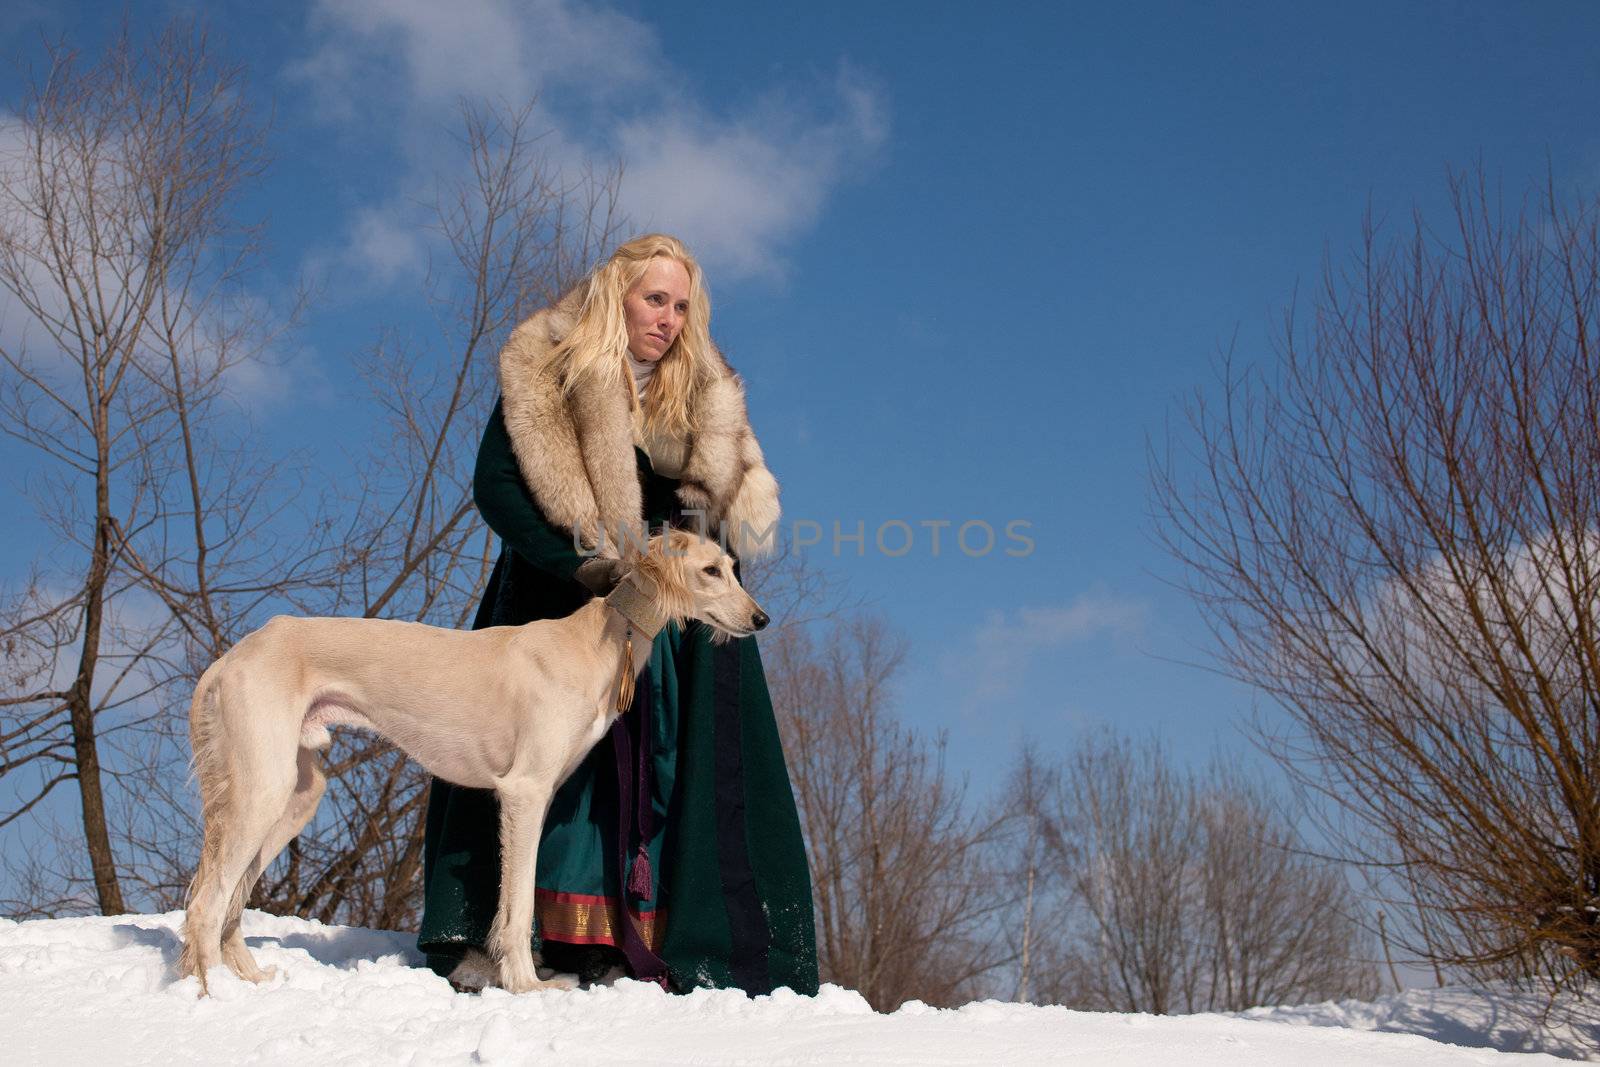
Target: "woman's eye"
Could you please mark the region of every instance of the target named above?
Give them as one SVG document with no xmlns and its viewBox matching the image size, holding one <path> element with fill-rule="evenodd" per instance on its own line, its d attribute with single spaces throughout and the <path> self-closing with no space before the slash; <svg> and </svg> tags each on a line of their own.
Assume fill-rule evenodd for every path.
<svg viewBox="0 0 1600 1067">
<path fill-rule="evenodd" d="M 663 298 L 658 294 L 652 294 L 646 298 L 648 302 L 654 305 L 658 305 L 658 306 L 664 302 Z"/>
<path fill-rule="evenodd" d="M 677 310 L 679 313 L 686 314 L 689 306 L 685 303 L 681 303 L 677 305 Z"/>
</svg>

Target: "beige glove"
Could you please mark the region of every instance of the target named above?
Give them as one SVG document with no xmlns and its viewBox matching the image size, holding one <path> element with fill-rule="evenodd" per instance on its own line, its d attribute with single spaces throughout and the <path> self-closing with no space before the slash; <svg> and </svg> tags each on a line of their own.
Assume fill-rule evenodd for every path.
<svg viewBox="0 0 1600 1067">
<path fill-rule="evenodd" d="M 597 556 L 582 563 L 576 570 L 574 577 L 595 595 L 603 597 L 609 594 L 620 581 L 626 570 L 622 560 L 614 558 Z"/>
</svg>

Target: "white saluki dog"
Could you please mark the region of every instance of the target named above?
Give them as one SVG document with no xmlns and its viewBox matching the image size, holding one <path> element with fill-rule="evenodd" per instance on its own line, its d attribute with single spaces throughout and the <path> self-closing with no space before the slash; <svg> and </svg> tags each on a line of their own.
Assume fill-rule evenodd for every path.
<svg viewBox="0 0 1600 1067">
<path fill-rule="evenodd" d="M 325 786 L 319 753 L 330 741 L 329 725 L 353 725 L 377 731 L 436 776 L 466 787 L 494 789 L 500 808 L 501 887 L 488 947 L 503 988 L 515 992 L 570 986 L 570 980 L 540 981 L 531 950 L 536 855 L 547 808 L 554 792 L 604 734 L 630 698 L 634 680 L 648 659 L 652 638 L 668 620 L 701 619 L 722 639 L 746 636 L 764 627 L 769 619 L 736 581 L 732 559 L 714 542 L 680 530 L 656 537 L 614 591 L 564 618 L 466 632 L 389 620 L 277 617 L 239 642 L 202 675 L 190 713 L 191 738 L 203 809 L 204 845 L 189 896 L 179 974 L 197 976 L 204 994 L 209 968 L 222 961 L 239 977 L 257 982 L 271 976 L 257 966 L 239 930 L 241 910 L 258 877 L 312 817 Z"/>
</svg>

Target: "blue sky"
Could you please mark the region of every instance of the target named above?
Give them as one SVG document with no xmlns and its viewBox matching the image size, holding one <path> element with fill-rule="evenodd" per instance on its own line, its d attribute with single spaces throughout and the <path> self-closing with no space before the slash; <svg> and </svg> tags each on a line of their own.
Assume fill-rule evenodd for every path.
<svg viewBox="0 0 1600 1067">
<path fill-rule="evenodd" d="M 458 97 L 539 98 L 553 154 L 625 161 L 624 205 L 641 226 L 675 231 L 703 255 L 715 299 L 714 335 L 748 382 L 751 410 L 790 516 L 822 523 L 825 543 L 810 553 L 908 636 L 913 650 L 899 705 L 909 723 L 951 732 L 950 764 L 988 785 L 1024 733 L 1054 745 L 1098 724 L 1162 732 L 1179 751 L 1249 748 L 1234 725 L 1251 710 L 1251 693 L 1200 668 L 1207 639 L 1150 530 L 1146 449 L 1231 341 L 1241 359 L 1265 359 L 1287 302 L 1358 241 L 1364 211 L 1397 220 L 1442 209 L 1447 168 L 1481 164 L 1515 196 L 1548 172 L 1564 194 L 1593 194 L 1600 171 L 1595 101 L 1600 99 L 1600 6 L 1587 3 L 894 4 L 694 5 L 319 0 L 311 4 L 205 5 L 221 49 L 250 67 L 252 91 L 272 110 L 274 167 L 248 202 L 269 223 L 270 261 L 258 283 L 269 300 L 309 273 L 322 289 L 284 364 L 255 377 L 249 408 L 278 441 L 342 452 L 366 432 L 349 356 L 416 306 L 426 254 L 415 199 L 449 160 L 448 126 Z M 0 22 L 5 58 L 36 56 L 41 33 L 92 47 L 123 7 L 64 3 L 9 5 Z M 969 558 L 946 539 L 936 559 L 923 520 L 1005 522 L 1031 522 L 1032 554 Z M 911 553 L 890 559 L 872 549 L 873 530 L 897 518 L 918 532 Z M 40 549 L 40 532 L 17 517 L 2 570 L 16 575 Z M 867 554 L 831 556 L 833 521 L 868 531 Z M 154 25 L 180 6 L 146 2 L 130 9 L 136 25 Z"/>
</svg>

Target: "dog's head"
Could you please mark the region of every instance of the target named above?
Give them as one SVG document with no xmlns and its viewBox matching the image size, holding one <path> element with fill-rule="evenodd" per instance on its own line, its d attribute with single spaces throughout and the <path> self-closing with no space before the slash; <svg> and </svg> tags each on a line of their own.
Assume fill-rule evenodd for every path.
<svg viewBox="0 0 1600 1067">
<path fill-rule="evenodd" d="M 647 588 L 652 587 L 658 608 L 666 617 L 679 621 L 697 619 L 712 627 L 716 641 L 749 636 L 767 625 L 770 619 L 740 584 L 734 573 L 734 561 L 716 542 L 683 530 L 672 529 L 651 538 L 646 552 L 635 565 L 635 572 Z"/>
</svg>

